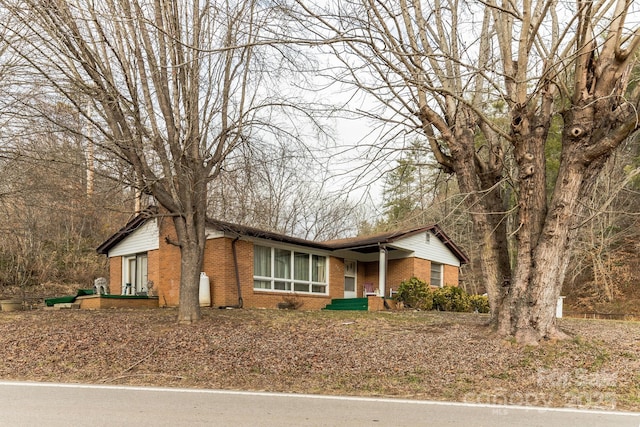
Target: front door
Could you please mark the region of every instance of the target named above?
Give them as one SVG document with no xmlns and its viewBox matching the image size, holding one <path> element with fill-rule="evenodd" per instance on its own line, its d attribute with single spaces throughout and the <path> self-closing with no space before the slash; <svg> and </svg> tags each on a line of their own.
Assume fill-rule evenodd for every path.
<svg viewBox="0 0 640 427">
<path fill-rule="evenodd" d="M 345 260 L 344 263 L 345 270 L 344 275 L 344 298 L 357 298 L 357 286 L 356 279 L 357 265 L 356 261 L 349 260 Z"/>
</svg>

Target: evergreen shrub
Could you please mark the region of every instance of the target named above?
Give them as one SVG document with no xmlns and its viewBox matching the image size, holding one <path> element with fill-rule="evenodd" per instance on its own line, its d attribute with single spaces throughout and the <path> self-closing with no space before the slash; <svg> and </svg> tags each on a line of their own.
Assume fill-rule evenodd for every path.
<svg viewBox="0 0 640 427">
<path fill-rule="evenodd" d="M 433 305 L 433 295 L 428 285 L 423 281 L 413 276 L 411 279 L 402 281 L 394 298 L 395 300 L 403 303 L 405 307 L 423 310 L 431 310 Z"/>
</svg>

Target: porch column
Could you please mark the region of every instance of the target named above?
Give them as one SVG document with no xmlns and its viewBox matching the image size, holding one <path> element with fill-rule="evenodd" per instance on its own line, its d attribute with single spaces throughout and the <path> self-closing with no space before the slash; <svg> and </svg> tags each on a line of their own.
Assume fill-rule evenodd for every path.
<svg viewBox="0 0 640 427">
<path fill-rule="evenodd" d="M 387 252 L 386 247 L 380 245 L 379 260 L 379 290 L 380 296 L 384 297 L 386 293 L 386 287 L 387 265 Z"/>
</svg>

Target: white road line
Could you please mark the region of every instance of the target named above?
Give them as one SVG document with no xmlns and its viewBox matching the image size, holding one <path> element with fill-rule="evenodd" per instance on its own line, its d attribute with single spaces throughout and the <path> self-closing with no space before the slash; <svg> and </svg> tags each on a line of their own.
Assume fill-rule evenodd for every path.
<svg viewBox="0 0 640 427">
<path fill-rule="evenodd" d="M 206 389 L 168 388 L 154 387 L 128 386 L 89 384 L 58 383 L 40 382 L 22 382 L 0 381 L 0 386 L 29 387 L 68 388 L 93 389 L 102 389 L 136 391 L 212 394 L 219 394 L 249 396 L 257 396 L 283 398 L 296 398 L 305 399 L 371 402 L 400 403 L 404 404 L 483 408 L 548 412 L 580 413 L 619 416 L 635 416 L 640 418 L 640 413 L 625 411 L 611 411 L 571 408 L 562 408 L 527 406 L 472 403 L 437 401 L 368 397 L 322 395 L 249 391 Z"/>
</svg>

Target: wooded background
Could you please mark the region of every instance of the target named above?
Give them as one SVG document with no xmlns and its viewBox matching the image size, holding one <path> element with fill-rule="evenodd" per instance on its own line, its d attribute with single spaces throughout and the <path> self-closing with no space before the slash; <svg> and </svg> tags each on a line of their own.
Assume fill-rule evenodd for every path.
<svg viewBox="0 0 640 427">
<path fill-rule="evenodd" d="M 169 211 L 177 226 L 181 251 L 202 252 L 203 215 L 310 239 L 326 239 L 439 223 L 474 261 L 464 269 L 461 285 L 472 294 L 489 291 L 494 307 L 505 304 L 504 314 L 516 306 L 549 306 L 559 278 L 569 305 L 580 310 L 636 311 L 639 200 L 638 103 L 637 49 L 640 42 L 636 5 L 624 0 L 572 5 L 541 1 L 500 6 L 495 2 L 402 2 L 392 7 L 369 1 L 264 3 L 249 1 L 225 3 L 119 1 L 107 3 L 3 0 L 0 54 L 0 145 L 0 230 L 0 284 L 5 294 L 47 294 L 58 284 L 90 286 L 92 278 L 106 275 L 106 260 L 96 255 L 94 248 L 145 205 L 157 201 Z M 353 141 L 343 146 L 325 119 L 342 115 L 367 121 L 382 130 L 374 142 Z M 344 100 L 310 99 L 323 88 L 317 76 L 325 78 L 324 86 L 369 94 L 378 103 L 375 109 L 350 108 Z M 363 169 L 348 171 L 339 190 L 330 185 L 338 158 L 344 165 L 356 158 Z M 350 199 L 348 191 L 372 183 L 370 170 L 383 193 Z M 567 250 L 572 254 L 565 273 L 564 262 L 546 259 L 557 272 L 547 275 L 541 263 L 549 253 L 563 259 Z M 533 311 L 508 328 L 521 329 L 543 317 Z M 559 181 L 576 190 L 576 197 L 565 201 Z M 183 283 L 195 289 L 199 265 L 192 264 L 187 269 L 195 279 Z M 553 223 L 562 217 L 562 237 L 554 236 Z M 562 181 L 555 177 L 575 167 Z M 198 307 L 191 291 L 188 305 Z"/>
</svg>

